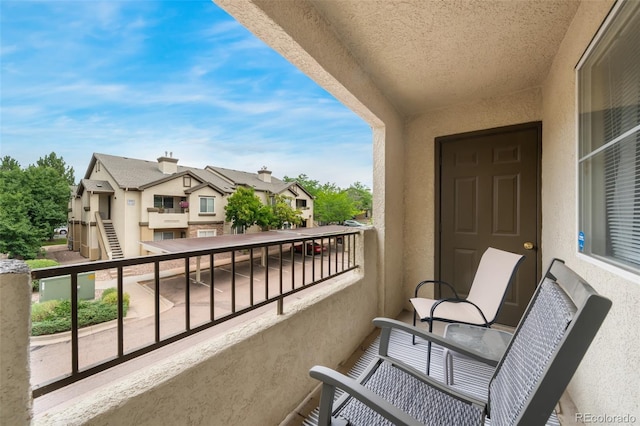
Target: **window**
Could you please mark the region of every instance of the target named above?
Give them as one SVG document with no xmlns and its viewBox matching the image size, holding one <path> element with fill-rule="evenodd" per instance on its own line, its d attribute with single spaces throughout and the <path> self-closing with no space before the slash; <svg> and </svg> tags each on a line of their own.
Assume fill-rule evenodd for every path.
<svg viewBox="0 0 640 426">
<path fill-rule="evenodd" d="M 189 176 L 183 176 L 183 187 L 191 187 L 191 177 Z"/>
<path fill-rule="evenodd" d="M 296 199 L 296 208 L 302 210 L 307 208 L 307 200 L 305 199 Z"/>
<path fill-rule="evenodd" d="M 174 205 L 174 199 L 172 196 L 154 195 L 154 208 L 173 209 Z"/>
<path fill-rule="evenodd" d="M 640 1 L 627 1 L 619 4 L 578 65 L 579 143 L 579 249 L 585 254 L 634 272 L 640 272 Z"/>
<path fill-rule="evenodd" d="M 170 240 L 174 239 L 174 235 L 173 232 L 169 231 L 157 231 L 155 232 L 154 233 L 154 241 L 157 241 Z"/>
<path fill-rule="evenodd" d="M 202 213 L 214 214 L 214 201 L 215 197 L 200 197 L 200 208 L 199 212 Z"/>
<path fill-rule="evenodd" d="M 198 238 L 203 237 L 213 237 L 217 236 L 217 230 L 215 229 L 200 229 L 202 230 L 197 230 L 197 236 Z"/>
</svg>

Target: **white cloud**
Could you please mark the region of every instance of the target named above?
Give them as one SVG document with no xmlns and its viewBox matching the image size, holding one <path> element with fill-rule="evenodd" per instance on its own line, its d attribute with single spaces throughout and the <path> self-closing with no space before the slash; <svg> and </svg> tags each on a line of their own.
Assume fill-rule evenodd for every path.
<svg viewBox="0 0 640 426">
<path fill-rule="evenodd" d="M 169 3 L 151 1 L 87 2 L 69 3 L 61 1 L 30 4 L 14 2 L 8 10 L 3 1 L 2 96 L 1 155 L 10 155 L 25 166 L 52 152 L 58 153 L 76 170 L 76 178 L 82 178 L 93 151 L 153 161 L 166 151 L 172 151 L 182 165 L 197 167 L 212 165 L 253 172 L 266 165 L 279 178 L 304 174 L 323 183 L 330 182 L 345 188 L 358 180 L 370 187 L 372 180 L 372 135 L 368 125 L 210 2 Z"/>
</svg>

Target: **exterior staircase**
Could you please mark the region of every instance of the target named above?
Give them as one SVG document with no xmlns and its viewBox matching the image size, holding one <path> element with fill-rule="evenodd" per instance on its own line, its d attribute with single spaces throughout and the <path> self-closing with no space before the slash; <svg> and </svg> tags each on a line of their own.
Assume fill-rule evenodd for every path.
<svg viewBox="0 0 640 426">
<path fill-rule="evenodd" d="M 112 259 L 123 259 L 124 257 L 121 247 L 112 223 L 110 220 L 103 220 L 103 224 L 105 233 L 112 253 Z"/>
</svg>

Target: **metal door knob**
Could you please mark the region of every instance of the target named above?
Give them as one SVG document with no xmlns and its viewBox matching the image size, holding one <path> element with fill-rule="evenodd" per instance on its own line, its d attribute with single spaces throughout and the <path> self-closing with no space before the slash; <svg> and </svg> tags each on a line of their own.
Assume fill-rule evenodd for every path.
<svg viewBox="0 0 640 426">
<path fill-rule="evenodd" d="M 524 249 L 527 250 L 533 250 L 534 248 L 534 244 L 531 242 L 525 242 L 523 245 Z"/>
</svg>

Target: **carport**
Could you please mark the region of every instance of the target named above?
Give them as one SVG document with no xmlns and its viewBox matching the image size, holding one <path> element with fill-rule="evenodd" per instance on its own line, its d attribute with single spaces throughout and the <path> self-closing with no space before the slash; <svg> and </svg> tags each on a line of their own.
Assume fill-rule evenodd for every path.
<svg viewBox="0 0 640 426">
<path fill-rule="evenodd" d="M 347 231 L 353 231 L 355 228 L 334 225 L 320 227 L 308 228 L 300 228 L 288 230 L 276 230 L 246 234 L 226 235 L 211 237 L 185 238 L 157 241 L 144 241 L 140 243 L 143 249 L 155 254 L 165 254 L 192 251 L 209 251 L 214 250 L 231 251 L 236 247 L 247 249 L 261 247 L 265 251 L 269 245 L 295 242 L 297 237 L 300 241 L 311 239 L 343 234 Z M 196 265 L 196 281 L 201 282 L 201 256 L 197 256 Z M 264 251 L 263 252 L 262 261 L 264 266 Z"/>
</svg>

